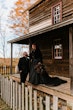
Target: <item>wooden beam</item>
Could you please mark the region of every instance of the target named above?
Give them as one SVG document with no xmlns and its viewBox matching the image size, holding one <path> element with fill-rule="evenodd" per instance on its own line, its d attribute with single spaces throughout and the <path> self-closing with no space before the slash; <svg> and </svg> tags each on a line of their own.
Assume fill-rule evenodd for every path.
<svg viewBox="0 0 73 110">
<path fill-rule="evenodd" d="M 13 51 L 13 43 L 11 43 L 11 63 L 10 70 L 10 74 L 12 74 L 12 63 L 13 55 L 12 57 Z"/>
<path fill-rule="evenodd" d="M 73 93 L 73 27 L 70 27 L 69 30 L 69 73 L 71 80 L 70 86 L 72 95 Z"/>
</svg>

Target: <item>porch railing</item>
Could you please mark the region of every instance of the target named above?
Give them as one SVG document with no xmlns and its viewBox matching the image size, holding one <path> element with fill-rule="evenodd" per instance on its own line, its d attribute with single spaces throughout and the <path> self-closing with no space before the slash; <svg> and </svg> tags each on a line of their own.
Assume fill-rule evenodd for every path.
<svg viewBox="0 0 73 110">
<path fill-rule="evenodd" d="M 19 82 L 15 81 L 14 80 L 10 78 L 9 80 L 8 77 L 4 77 L 3 75 L 0 75 L 0 85 L 1 97 L 6 103 L 7 104 L 14 110 L 68 110 L 67 107 L 68 109 L 67 103 L 71 101 L 72 104 L 73 102 L 73 98 L 71 97 L 63 97 L 61 93 L 59 93 L 56 91 L 51 92 L 53 91 L 49 89 L 44 90 L 42 86 L 32 86 L 32 85 L 28 83 L 24 84 L 25 83 L 20 84 Z M 46 92 L 45 92 L 46 90 L 50 90 Z M 72 110 L 73 110 L 73 108 L 69 109 Z M 49 91 L 49 95 L 48 93 Z M 64 98 L 61 98 L 62 97 Z"/>
<path fill-rule="evenodd" d="M 4 65 L 5 66 L 0 66 L 0 74 L 5 75 L 9 75 L 10 73 L 10 66 Z M 12 69 L 12 73 L 15 73 L 15 66 L 13 66 Z"/>
</svg>

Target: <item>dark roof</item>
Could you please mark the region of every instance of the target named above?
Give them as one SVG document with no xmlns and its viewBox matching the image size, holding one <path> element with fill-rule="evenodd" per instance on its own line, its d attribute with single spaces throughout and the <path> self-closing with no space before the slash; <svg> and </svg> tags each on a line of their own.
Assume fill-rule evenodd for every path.
<svg viewBox="0 0 73 110">
<path fill-rule="evenodd" d="M 39 30 L 35 31 L 31 33 L 29 33 L 23 36 L 16 38 L 12 40 L 8 41 L 8 43 L 13 43 L 24 44 L 28 44 L 29 42 L 29 38 L 34 37 L 36 37 L 38 34 L 38 37 L 41 33 L 42 34 L 46 32 L 49 32 L 56 29 L 63 27 L 68 25 L 73 24 L 73 18 L 70 19 L 65 21 L 63 21 L 57 24 L 53 25 L 50 26 Z"/>
</svg>

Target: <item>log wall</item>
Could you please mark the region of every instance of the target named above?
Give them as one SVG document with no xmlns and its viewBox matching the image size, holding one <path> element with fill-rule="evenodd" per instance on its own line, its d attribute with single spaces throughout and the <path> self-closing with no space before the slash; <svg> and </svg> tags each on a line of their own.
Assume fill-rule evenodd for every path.
<svg viewBox="0 0 73 110">
<path fill-rule="evenodd" d="M 31 33 L 32 26 L 34 30 L 35 26 L 37 29 L 35 30 L 39 29 L 40 26 L 41 28 L 45 27 L 46 24 L 47 27 L 46 23 L 48 19 L 49 21 L 47 22 L 51 21 L 50 22 L 49 24 L 48 22 L 48 26 L 51 25 L 52 25 L 52 15 L 51 10 L 52 6 L 56 5 L 57 3 L 62 2 L 62 21 L 65 21 L 71 18 L 73 18 L 73 0 L 44 0 L 42 3 L 36 6 L 32 9 L 29 11 L 29 23 L 30 29 L 29 29 Z M 43 21 L 45 25 L 44 24 L 43 27 L 41 27 L 41 25 L 39 26 L 37 26 L 41 23 L 42 24 L 43 23 Z"/>
</svg>

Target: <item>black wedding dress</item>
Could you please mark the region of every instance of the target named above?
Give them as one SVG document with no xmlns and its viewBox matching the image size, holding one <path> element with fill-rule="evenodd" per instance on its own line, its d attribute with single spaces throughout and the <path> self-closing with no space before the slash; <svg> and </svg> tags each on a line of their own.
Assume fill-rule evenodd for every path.
<svg viewBox="0 0 73 110">
<path fill-rule="evenodd" d="M 31 61 L 30 64 L 30 69 L 29 78 L 29 82 L 35 85 L 42 84 L 44 84 L 54 86 L 58 86 L 58 85 L 66 83 L 67 81 L 61 79 L 57 77 L 50 77 L 46 71 L 44 66 L 42 62 L 42 55 L 40 51 L 36 50 L 37 51 L 32 51 L 32 53 L 30 55 L 30 61 Z M 32 62 L 31 60 L 32 59 Z"/>
</svg>

